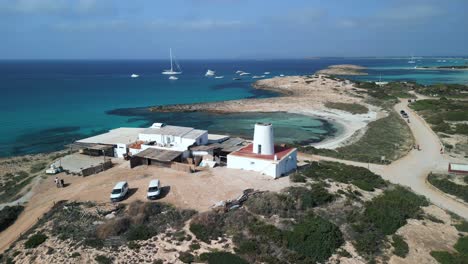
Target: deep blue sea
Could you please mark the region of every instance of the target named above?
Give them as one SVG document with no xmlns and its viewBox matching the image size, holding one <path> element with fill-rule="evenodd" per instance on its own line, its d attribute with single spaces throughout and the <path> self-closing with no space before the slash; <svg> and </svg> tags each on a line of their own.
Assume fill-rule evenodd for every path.
<svg viewBox="0 0 468 264">
<path fill-rule="evenodd" d="M 468 84 L 468 71 L 431 71 L 414 69 L 415 64 L 408 64 L 406 59 L 349 59 L 328 58 L 322 59 L 287 60 L 180 60 L 183 72 L 175 82 L 160 73 L 168 67 L 168 62 L 161 60 L 55 61 L 0 61 L 0 156 L 9 156 L 43 152 L 61 149 L 64 144 L 114 128 L 124 126 L 146 126 L 151 122 L 159 120 L 178 125 L 187 125 L 220 133 L 229 133 L 234 135 L 249 136 L 256 121 L 269 121 L 274 123 L 277 140 L 282 142 L 303 141 L 319 141 L 329 136 L 333 136 L 339 129 L 332 124 L 305 116 L 282 113 L 271 114 L 264 113 L 221 115 L 202 113 L 168 113 L 149 117 L 108 114 L 114 109 L 129 108 L 169 104 L 217 101 L 246 98 L 277 96 L 273 93 L 251 89 L 254 80 L 249 77 L 234 81 L 235 71 L 240 70 L 260 75 L 267 71 L 272 73 L 268 76 L 310 74 L 329 65 L 349 63 L 370 67 L 367 72 L 371 75 L 355 79 L 376 80 L 382 76 L 382 80 L 413 80 L 426 84 L 443 82 Z M 417 62 L 417 66 L 460 65 L 468 63 L 466 59 L 446 59 L 445 63 L 433 59 L 422 59 Z M 223 79 L 208 78 L 204 76 L 207 69 L 215 70 Z M 140 78 L 130 78 L 132 73 L 139 74 Z"/>
</svg>

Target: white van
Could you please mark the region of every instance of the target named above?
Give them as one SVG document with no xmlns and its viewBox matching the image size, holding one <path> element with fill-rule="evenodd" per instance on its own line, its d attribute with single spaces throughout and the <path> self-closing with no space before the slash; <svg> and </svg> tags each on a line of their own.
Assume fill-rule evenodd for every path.
<svg viewBox="0 0 468 264">
<path fill-rule="evenodd" d="M 127 194 L 129 190 L 129 187 L 127 182 L 125 181 L 121 181 L 116 184 L 113 189 L 110 196 L 110 200 L 113 202 L 121 201 Z"/>
<path fill-rule="evenodd" d="M 150 199 L 155 199 L 159 197 L 161 193 L 160 185 L 160 181 L 156 179 L 157 180 L 151 180 L 148 187 L 147 198 Z"/>
</svg>

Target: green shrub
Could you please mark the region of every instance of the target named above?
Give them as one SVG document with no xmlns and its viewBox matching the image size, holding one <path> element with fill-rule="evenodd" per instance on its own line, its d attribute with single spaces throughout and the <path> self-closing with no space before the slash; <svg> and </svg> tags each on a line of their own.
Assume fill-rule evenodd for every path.
<svg viewBox="0 0 468 264">
<path fill-rule="evenodd" d="M 222 229 L 224 220 L 222 215 L 215 212 L 204 212 L 206 213 L 201 213 L 192 218 L 191 223 L 189 228 L 192 233 L 199 239 L 204 242 L 208 243 L 212 240 L 216 240 L 224 234 Z"/>
<path fill-rule="evenodd" d="M 352 184 L 358 187 L 363 190 L 368 191 L 374 191 L 375 188 L 382 188 L 387 186 L 387 183 L 378 175 L 365 168 L 361 167 L 354 166 L 342 164 L 343 163 L 322 161 L 323 162 L 312 162 L 310 166 L 305 169 L 303 173 L 307 177 L 314 179 L 331 179 L 339 182 Z"/>
<path fill-rule="evenodd" d="M 380 230 L 379 230 L 372 225 L 368 225 L 362 223 L 352 226 L 357 234 L 354 245 L 357 251 L 358 252 L 368 258 L 371 259 L 383 249 L 383 244 L 385 237 Z"/>
<path fill-rule="evenodd" d="M 95 257 L 95 261 L 100 264 L 110 264 L 112 263 L 112 259 L 103 255 L 99 255 Z"/>
<path fill-rule="evenodd" d="M 201 247 L 199 243 L 191 243 L 193 244 L 189 244 L 191 245 L 189 246 L 191 250 L 197 250 L 201 248 Z"/>
<path fill-rule="evenodd" d="M 468 257 L 468 236 L 463 236 L 465 237 L 460 237 L 454 247 L 459 253 Z"/>
<path fill-rule="evenodd" d="M 73 252 L 75 253 L 72 253 L 70 257 L 73 258 L 77 258 L 81 256 L 82 255 L 78 252 Z"/>
<path fill-rule="evenodd" d="M 289 178 L 291 182 L 301 183 L 305 183 L 307 181 L 306 177 L 305 177 L 300 173 L 293 173 Z"/>
<path fill-rule="evenodd" d="M 25 209 L 23 208 L 25 207 L 17 205 L 19 206 L 7 206 L 0 210 L 0 232 L 6 229 L 15 222 L 20 213 Z"/>
<path fill-rule="evenodd" d="M 428 205 L 428 203 L 426 199 L 413 193 L 402 187 L 399 186 L 392 190 L 387 190 L 381 195 L 366 204 L 366 208 L 363 215 L 363 221 L 374 224 L 378 228 L 386 235 L 392 235 L 397 229 L 406 224 L 406 220 L 409 218 L 416 218 L 421 212 L 420 207 Z"/>
<path fill-rule="evenodd" d="M 462 260 L 460 259 L 456 256 L 451 254 L 451 253 L 443 251 L 432 251 L 431 250 L 430 255 L 434 258 L 441 264 L 463 264 Z"/>
<path fill-rule="evenodd" d="M 83 244 L 88 247 L 100 249 L 100 248 L 104 247 L 104 241 L 98 238 L 90 237 L 83 239 Z"/>
<path fill-rule="evenodd" d="M 398 235 L 393 235 L 392 240 L 393 238 L 393 242 L 392 245 L 394 248 L 394 254 L 402 258 L 405 258 L 409 252 L 409 248 L 408 245 L 402 237 Z"/>
<path fill-rule="evenodd" d="M 296 206 L 300 206 L 300 210 L 304 210 L 308 208 L 312 208 L 329 202 L 333 201 L 334 196 L 328 192 L 325 188 L 318 184 L 312 185 L 310 190 L 304 187 L 290 187 L 286 189 L 286 192 L 295 199 Z"/>
<path fill-rule="evenodd" d="M 41 162 L 33 164 L 30 168 L 30 172 L 34 174 L 35 173 L 37 173 L 45 169 L 47 165 L 45 162 Z"/>
<path fill-rule="evenodd" d="M 460 223 L 455 225 L 455 228 L 459 231 L 464 232 L 468 232 L 468 223 L 467 221 L 463 221 Z"/>
<path fill-rule="evenodd" d="M 293 230 L 287 233 L 286 239 L 288 248 L 299 253 L 300 254 L 309 258 L 315 262 L 322 262 L 328 259 L 335 251 L 338 248 L 342 245 L 344 241 L 341 233 L 338 227 L 318 216 L 313 216 L 311 215 L 302 222 L 294 226 Z"/>
<path fill-rule="evenodd" d="M 134 250 L 138 250 L 141 246 L 137 243 L 133 241 L 129 241 L 128 245 L 127 243 L 128 248 Z"/>
<path fill-rule="evenodd" d="M 370 201 L 365 203 L 365 207 L 364 212 L 356 217 L 352 226 L 356 234 L 355 245 L 357 251 L 371 260 L 377 254 L 381 252 L 384 246 L 385 236 L 394 234 L 399 228 L 406 224 L 407 219 L 412 218 L 416 218 L 422 213 L 421 206 L 429 205 L 426 199 L 411 192 L 400 186 L 398 186 L 393 189 L 384 191 L 384 193 Z"/>
<path fill-rule="evenodd" d="M 330 102 L 326 102 L 325 105 L 325 107 L 329 108 L 336 109 L 349 112 L 353 114 L 363 114 L 368 113 L 369 109 L 365 106 L 360 104 L 354 103 L 348 103 Z"/>
<path fill-rule="evenodd" d="M 256 243 L 250 240 L 244 240 L 242 241 L 241 241 L 236 249 L 235 248 L 236 253 L 243 254 L 247 254 L 255 252 L 258 248 Z"/>
<path fill-rule="evenodd" d="M 289 217 L 293 215 L 295 210 L 294 205 L 294 201 L 287 196 L 283 194 L 269 192 L 254 196 L 247 200 L 245 204 L 249 209 L 253 213 L 266 216 L 278 215 L 284 217 Z"/>
<path fill-rule="evenodd" d="M 194 262 L 194 257 L 191 253 L 187 252 L 181 252 L 179 255 L 179 260 L 183 262 L 184 263 L 190 263 Z"/>
<path fill-rule="evenodd" d="M 37 247 L 46 241 L 48 237 L 45 235 L 41 233 L 37 233 L 29 237 L 29 238 L 25 243 L 25 248 L 35 248 Z"/>
<path fill-rule="evenodd" d="M 431 174 L 428 177 L 428 181 L 434 186 L 444 192 L 455 196 L 465 201 L 466 202 L 468 202 L 468 185 L 460 185 L 453 182 L 449 180 L 445 177 L 441 175 Z"/>
<path fill-rule="evenodd" d="M 135 226 L 131 226 L 126 234 L 126 236 L 129 241 L 138 240 L 146 240 L 152 237 L 153 235 L 152 229 L 147 226 L 143 225 L 133 225 Z"/>
<path fill-rule="evenodd" d="M 249 263 L 242 258 L 238 256 L 228 252 L 212 252 L 210 253 L 204 253 L 200 255 L 200 260 L 205 261 L 209 264 L 247 264 Z"/>
</svg>

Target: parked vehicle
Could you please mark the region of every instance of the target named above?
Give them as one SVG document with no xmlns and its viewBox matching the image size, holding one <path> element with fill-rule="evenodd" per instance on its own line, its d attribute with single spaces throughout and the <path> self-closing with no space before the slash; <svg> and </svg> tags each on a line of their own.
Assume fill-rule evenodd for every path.
<svg viewBox="0 0 468 264">
<path fill-rule="evenodd" d="M 114 187 L 110 195 L 110 200 L 113 202 L 117 202 L 122 200 L 127 195 L 129 190 L 129 186 L 127 182 L 125 181 L 120 181 L 122 182 L 118 182 Z"/>
<path fill-rule="evenodd" d="M 156 179 L 155 180 L 151 180 L 148 187 L 147 196 L 148 199 L 155 199 L 159 197 L 161 193 L 160 185 L 160 181 Z"/>
</svg>

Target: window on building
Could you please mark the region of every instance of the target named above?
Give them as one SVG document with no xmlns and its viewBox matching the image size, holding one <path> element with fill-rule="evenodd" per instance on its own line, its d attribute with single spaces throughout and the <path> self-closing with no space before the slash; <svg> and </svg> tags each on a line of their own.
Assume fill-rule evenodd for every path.
<svg viewBox="0 0 468 264">
<path fill-rule="evenodd" d="M 258 148 L 258 153 L 261 154 L 262 153 L 261 150 L 261 146 L 259 143 Z"/>
</svg>

